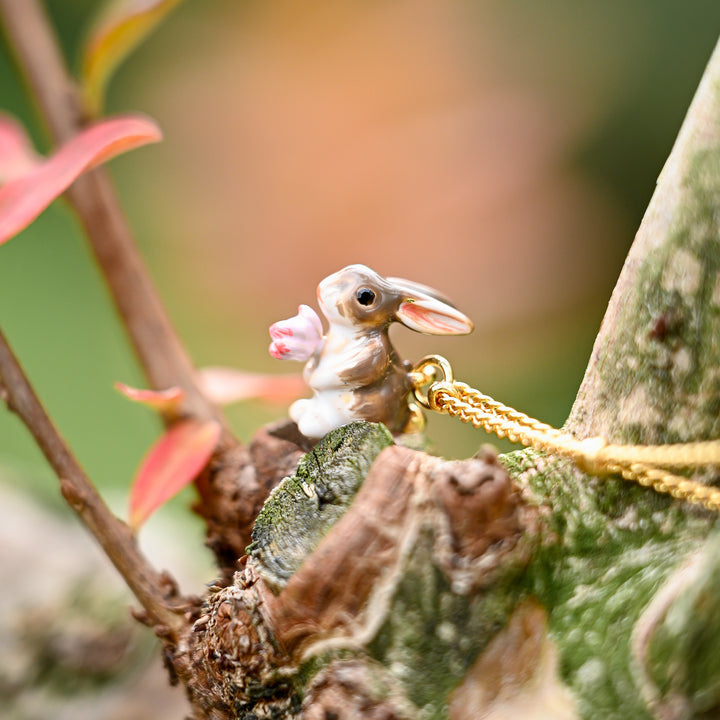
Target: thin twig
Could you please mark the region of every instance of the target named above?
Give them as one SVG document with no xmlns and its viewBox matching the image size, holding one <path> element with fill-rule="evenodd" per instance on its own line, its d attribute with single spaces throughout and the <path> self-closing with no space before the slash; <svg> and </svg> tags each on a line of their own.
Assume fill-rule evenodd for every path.
<svg viewBox="0 0 720 720">
<path fill-rule="evenodd" d="M 112 298 L 151 387 L 159 389 L 175 386 L 183 388 L 186 394 L 183 412 L 202 420 L 211 419 L 222 423 L 223 433 L 214 460 L 218 467 L 233 465 L 232 458 L 239 445 L 222 414 L 198 388 L 194 369 L 168 318 L 136 248 L 133 237 L 107 173 L 101 168 L 78 178 L 66 195 L 78 215 L 108 286 Z M 81 128 L 86 118 L 77 88 L 68 71 L 49 20 L 40 0 L 0 0 L 0 20 L 42 114 L 56 143 L 66 141 Z M 224 485 L 211 482 L 207 473 L 195 484 L 201 496 L 205 518 L 216 515 L 216 508 L 225 505 Z M 249 488 L 249 506 L 253 507 L 253 489 Z"/>
<path fill-rule="evenodd" d="M 200 419 L 212 419 L 220 422 L 225 430 L 223 440 L 225 446 L 236 446 L 222 413 L 198 389 L 194 369 L 167 316 L 136 248 L 133 237 L 108 174 L 101 168 L 78 179 L 66 193 L 82 224 L 138 358 L 152 387 L 158 389 L 179 385 L 186 393 L 185 411 Z M 73 136 L 84 125 L 85 113 L 77 88 L 69 73 L 44 9 L 38 0 L 0 0 L 0 14 L 10 43 L 55 142 L 61 143 Z"/>
<path fill-rule="evenodd" d="M 15 412 L 27 427 L 60 480 L 61 493 L 102 547 L 148 614 L 150 621 L 157 626 L 164 626 L 163 633 L 172 639 L 184 624 L 179 605 L 163 595 L 162 588 L 168 585 L 168 580 L 151 567 L 140 551 L 128 526 L 112 514 L 101 498 L 53 424 L 39 401 L 4 336 L 0 330 L 0 398 L 5 401 L 9 409 Z"/>
</svg>

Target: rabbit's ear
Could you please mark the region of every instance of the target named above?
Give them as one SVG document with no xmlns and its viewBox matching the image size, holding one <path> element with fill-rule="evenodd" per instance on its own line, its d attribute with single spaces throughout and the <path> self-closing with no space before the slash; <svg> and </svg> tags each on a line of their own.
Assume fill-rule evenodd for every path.
<svg viewBox="0 0 720 720">
<path fill-rule="evenodd" d="M 461 335 L 470 333 L 473 329 L 473 323 L 468 317 L 450 305 L 432 297 L 426 296 L 417 296 L 402 302 L 396 313 L 396 318 L 407 327 L 418 332 L 437 335 Z"/>
<path fill-rule="evenodd" d="M 427 296 L 440 301 L 454 308 L 456 307 L 446 296 L 433 288 L 429 286 L 402 278 L 392 277 L 387 277 L 386 280 L 394 286 L 409 294 L 410 297 L 415 296 Z"/>
</svg>

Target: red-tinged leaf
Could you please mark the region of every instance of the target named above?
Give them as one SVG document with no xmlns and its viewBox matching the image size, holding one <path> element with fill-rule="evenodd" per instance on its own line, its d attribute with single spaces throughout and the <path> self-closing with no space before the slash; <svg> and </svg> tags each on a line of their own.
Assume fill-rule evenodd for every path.
<svg viewBox="0 0 720 720">
<path fill-rule="evenodd" d="M 26 132 L 16 120 L 8 115 L 0 112 L 0 185 L 29 172 L 37 166 L 42 160 L 35 151 Z"/>
<path fill-rule="evenodd" d="M 161 131 L 153 121 L 143 116 L 127 115 L 108 119 L 83 130 L 58 149 L 52 156 L 23 175 L 8 182 L 0 188 L 0 244 L 14 236 L 28 225 L 83 172 L 123 152 L 162 139 Z"/>
<path fill-rule="evenodd" d="M 144 404 L 160 412 L 170 412 L 178 410 L 185 397 L 185 393 L 180 387 L 172 387 L 168 389 L 160 391 L 134 388 L 125 384 L 117 381 L 114 385 L 116 389 L 132 401 Z"/>
<path fill-rule="evenodd" d="M 202 422 L 191 420 L 186 420 L 173 425 L 151 448 L 143 460 L 132 485 L 129 507 L 129 524 L 136 531 L 153 512 L 193 481 L 209 460 L 220 436 L 221 428 L 218 422 Z"/>
<path fill-rule="evenodd" d="M 92 26 L 84 47 L 81 74 L 83 91 L 87 107 L 91 112 L 96 113 L 101 109 L 107 83 L 117 67 L 152 31 L 181 0 L 115 0 L 107 3 Z"/>
<path fill-rule="evenodd" d="M 307 386 L 300 374 L 271 375 L 245 372 L 223 367 L 207 367 L 199 371 L 200 386 L 207 396 L 216 403 L 223 405 L 247 399 L 258 399 L 273 403 L 285 404 L 303 396 L 307 391 Z"/>
</svg>

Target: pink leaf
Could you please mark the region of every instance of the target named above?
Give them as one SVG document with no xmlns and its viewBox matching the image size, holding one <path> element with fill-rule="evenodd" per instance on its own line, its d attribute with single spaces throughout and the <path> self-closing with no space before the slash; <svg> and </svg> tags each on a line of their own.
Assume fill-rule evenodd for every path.
<svg viewBox="0 0 720 720">
<path fill-rule="evenodd" d="M 217 444 L 221 430 L 219 423 L 213 421 L 203 422 L 192 420 L 185 420 L 174 425 L 151 447 L 141 464 L 132 485 L 129 507 L 129 524 L 136 531 L 152 513 L 194 480 L 207 463 Z"/>
<path fill-rule="evenodd" d="M 286 404 L 307 393 L 307 386 L 300 374 L 276 375 L 250 373 L 222 367 L 208 367 L 199 370 L 199 377 L 201 388 L 208 397 L 215 402 L 222 405 L 248 399 L 258 399 L 273 403 Z"/>
<path fill-rule="evenodd" d="M 20 124 L 10 116 L 0 113 L 0 185 L 6 182 L 29 172 L 40 163 L 41 159 L 35 151 L 26 133 Z"/>
<path fill-rule="evenodd" d="M 115 382 L 115 388 L 129 399 L 135 402 L 145 404 L 160 412 L 170 412 L 178 410 L 185 397 L 185 393 L 180 387 L 174 387 L 161 391 L 157 391 L 146 389 L 137 389 L 120 382 Z"/>
<path fill-rule="evenodd" d="M 15 177 L 0 188 L 0 244 L 12 237 L 32 222 L 52 201 L 66 190 L 79 175 L 97 165 L 123 152 L 161 139 L 161 132 L 153 121 L 142 116 L 128 115 L 108 119 L 83 130 L 60 147 L 50 158 L 38 164 L 20 177 Z"/>
</svg>

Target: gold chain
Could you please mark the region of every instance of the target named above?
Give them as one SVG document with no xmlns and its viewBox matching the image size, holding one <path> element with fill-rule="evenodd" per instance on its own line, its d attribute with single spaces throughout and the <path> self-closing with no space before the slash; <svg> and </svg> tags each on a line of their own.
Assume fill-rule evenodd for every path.
<svg viewBox="0 0 720 720">
<path fill-rule="evenodd" d="M 581 470 L 599 476 L 616 474 L 627 480 L 689 502 L 699 504 L 708 509 L 720 512 L 720 489 L 669 472 L 667 468 L 694 468 L 710 465 L 720 465 L 720 440 L 667 445 L 610 445 L 602 436 L 580 440 L 571 434 L 534 419 L 483 394 L 465 383 L 454 380 L 452 369 L 448 361 L 440 355 L 431 355 L 420 361 L 413 369 L 410 375 L 416 400 L 425 408 L 448 414 L 498 437 L 505 437 L 513 442 L 571 459 Z"/>
</svg>

